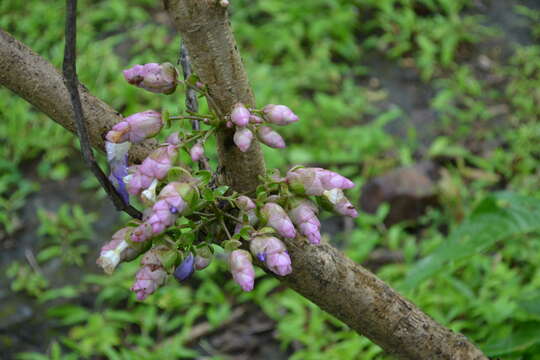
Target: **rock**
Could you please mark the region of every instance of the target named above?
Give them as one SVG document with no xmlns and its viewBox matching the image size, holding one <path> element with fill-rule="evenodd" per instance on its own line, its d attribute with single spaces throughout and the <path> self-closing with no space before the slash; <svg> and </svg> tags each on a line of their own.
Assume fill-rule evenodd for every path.
<svg viewBox="0 0 540 360">
<path fill-rule="evenodd" d="M 370 180 L 363 186 L 360 201 L 360 208 L 364 211 L 371 214 L 375 213 L 380 205 L 384 203 L 389 203 L 390 207 L 389 213 L 385 219 L 385 224 L 389 226 L 405 220 L 415 220 L 425 212 L 428 206 L 433 206 L 437 204 L 436 181 L 439 176 L 437 165 L 430 161 L 426 161 L 410 167 L 401 167 L 393 170 L 381 176 L 376 177 Z"/>
</svg>

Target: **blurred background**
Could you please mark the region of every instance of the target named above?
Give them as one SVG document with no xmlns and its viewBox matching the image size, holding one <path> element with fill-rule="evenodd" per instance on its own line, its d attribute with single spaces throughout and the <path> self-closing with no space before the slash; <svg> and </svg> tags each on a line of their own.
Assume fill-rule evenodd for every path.
<svg viewBox="0 0 540 360">
<path fill-rule="evenodd" d="M 490 356 L 505 359 L 540 359 L 540 2 L 536 0 L 231 0 L 232 25 L 259 105 L 274 103 L 288 104 L 302 120 L 282 130 L 289 147 L 282 152 L 264 147 L 268 166 L 285 170 L 294 163 L 334 169 L 354 180 L 358 187 L 347 193 L 362 210 L 356 222 L 324 214 L 323 236 L 357 262 L 369 268 L 442 324 L 471 338 Z M 100 247 L 127 218 L 116 212 L 80 159 L 76 138 L 6 89 L 0 88 L 0 350 L 3 359 L 391 359 L 382 350 L 274 279 L 259 271 L 254 292 L 244 294 L 231 280 L 224 263 L 216 261 L 182 287 L 173 281 L 142 303 L 129 290 L 138 262 L 123 264 L 112 277 L 102 274 L 94 263 Z M 124 68 L 149 62 L 177 62 L 180 40 L 158 0 L 80 0 L 78 23 L 78 76 L 91 92 L 125 115 L 149 109 L 166 109 L 173 114 L 183 107 L 182 89 L 171 96 L 157 96 L 126 84 L 120 72 Z M 64 0 L 0 1 L 0 26 L 60 68 L 63 54 Z"/>
</svg>

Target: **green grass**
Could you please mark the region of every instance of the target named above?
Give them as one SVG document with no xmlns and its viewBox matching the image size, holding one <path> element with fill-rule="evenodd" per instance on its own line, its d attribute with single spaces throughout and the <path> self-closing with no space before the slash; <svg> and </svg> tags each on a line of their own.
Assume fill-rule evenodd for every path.
<svg viewBox="0 0 540 360">
<path fill-rule="evenodd" d="M 429 107 L 437 112 L 437 137 L 424 156 L 443 162 L 445 170 L 438 185 L 440 206 L 419 219 L 420 229 L 412 234 L 402 223 L 388 228 L 382 225 L 387 207 L 375 215 L 361 214 L 353 231 L 335 239 L 354 261 L 363 262 L 376 247 L 403 252 L 405 262 L 382 266 L 377 274 L 446 326 L 463 333 L 492 355 L 506 359 L 536 359 L 540 353 L 540 237 L 534 221 L 506 207 L 525 196 L 535 210 L 540 200 L 540 92 L 540 49 L 533 45 L 515 46 L 509 59 L 496 63 L 487 75 L 461 56 L 461 51 L 497 34 L 497 29 L 486 27 L 479 16 L 471 15 L 472 1 L 432 0 L 309 1 L 285 2 L 280 0 L 232 1 L 232 23 L 259 104 L 286 103 L 302 118 L 300 122 L 282 130 L 289 147 L 282 151 L 266 150 L 268 166 L 283 169 L 293 163 L 313 163 L 340 170 L 359 185 L 393 167 L 413 163 L 419 156 L 420 146 L 413 131 L 408 138 L 395 138 L 386 131 L 387 124 L 407 117 L 402 108 L 381 106 L 381 99 L 386 99 L 386 88 L 375 91 L 361 84 L 365 77 L 376 76 L 364 62 L 367 56 L 385 56 L 397 66 L 412 66 L 435 92 Z M 137 263 L 124 264 L 113 276 L 88 273 L 77 283 L 55 288 L 33 268 L 19 261 L 8 270 L 13 290 L 23 292 L 49 307 L 47 315 L 66 331 L 52 342 L 47 354 L 29 353 L 18 355 L 22 359 L 68 359 L 102 357 L 117 359 L 196 358 L 198 353 L 184 344 L 194 324 L 204 321 L 218 328 L 241 303 L 254 302 L 276 323 L 276 336 L 285 351 L 295 349 L 292 359 L 387 359 L 378 346 L 361 337 L 293 291 L 278 289 L 278 282 L 259 272 L 255 291 L 242 294 L 229 278 L 224 263 L 215 261 L 210 268 L 195 275 L 195 287 L 180 286 L 172 281 L 144 303 L 138 303 L 129 291 Z M 129 65 L 153 61 L 176 61 L 179 38 L 160 23 L 164 13 L 151 0 L 84 1 L 80 1 L 78 66 L 80 78 L 90 90 L 126 115 L 151 108 L 176 112 L 183 93 L 161 98 L 126 85 L 119 71 Z M 74 137 L 4 89 L 0 89 L 0 208 L 0 232 L 15 237 L 21 220 L 16 220 L 29 195 L 45 180 L 61 181 L 73 174 L 72 164 L 79 159 Z M 60 67 L 63 47 L 63 1 L 32 2 L 0 1 L 0 25 Z M 42 267 L 50 263 L 62 247 L 72 263 L 80 263 L 87 251 L 84 240 L 92 237 L 91 222 L 100 220 L 76 207 L 61 207 L 57 213 L 38 211 L 41 233 L 37 261 Z M 515 9 L 526 18 L 537 19 L 537 12 L 521 7 Z M 494 191 L 509 190 L 514 194 L 505 204 Z M 466 147 L 471 144 L 498 144 L 479 151 Z M 444 266 L 421 271 L 428 260 Z M 96 298 L 92 305 L 76 301 L 81 296 Z M 489 84 L 486 75 L 501 78 L 496 87 Z M 82 189 L 95 189 L 95 181 L 87 180 Z M 466 241 L 467 247 L 457 246 L 468 236 L 477 241 Z M 538 26 L 531 25 L 531 33 L 538 37 Z M 506 109 L 499 120 L 501 104 Z M 358 188 L 349 194 L 358 197 Z"/>
</svg>

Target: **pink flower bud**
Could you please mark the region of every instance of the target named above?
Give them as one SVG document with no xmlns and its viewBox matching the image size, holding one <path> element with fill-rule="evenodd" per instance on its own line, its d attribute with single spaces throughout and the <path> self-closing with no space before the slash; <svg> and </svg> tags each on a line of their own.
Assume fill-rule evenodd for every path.
<svg viewBox="0 0 540 360">
<path fill-rule="evenodd" d="M 152 231 L 152 226 L 146 222 L 142 222 L 138 227 L 134 228 L 134 229 L 131 234 L 131 240 L 134 242 L 143 242 L 151 238 L 153 234 Z"/>
<path fill-rule="evenodd" d="M 252 260 L 251 256 L 248 251 L 242 250 L 235 250 L 230 253 L 229 258 L 229 265 L 234 281 L 239 284 L 244 291 L 250 291 L 253 289 L 254 285 L 255 272 L 252 264 Z"/>
<path fill-rule="evenodd" d="M 253 137 L 253 135 L 251 131 L 247 128 L 238 128 L 235 133 L 233 138 L 234 142 L 240 150 L 240 151 L 245 152 L 248 150 L 251 145 Z"/>
<path fill-rule="evenodd" d="M 250 241 L 250 250 L 260 261 L 264 262 L 268 269 L 278 275 L 283 276 L 290 274 L 292 272 L 291 261 L 284 243 L 276 237 L 267 236 L 269 237 L 256 237 Z"/>
<path fill-rule="evenodd" d="M 311 195 L 320 196 L 325 190 L 319 177 L 317 172 L 312 168 L 300 168 L 288 172 L 286 178 L 291 190 L 302 195 Z"/>
<path fill-rule="evenodd" d="M 162 117 L 160 113 L 152 110 L 146 111 L 134 114 L 126 118 L 125 121 L 129 124 L 130 128 L 129 135 L 128 133 L 129 139 L 128 140 L 133 143 L 139 143 L 148 138 L 156 135 L 161 129 L 163 125 Z"/>
<path fill-rule="evenodd" d="M 194 268 L 199 271 L 204 269 L 209 266 L 210 262 L 211 262 L 211 258 L 210 258 L 197 255 L 195 257 L 194 264 Z"/>
<path fill-rule="evenodd" d="M 129 137 L 130 126 L 127 121 L 124 120 L 114 125 L 110 131 L 106 134 L 106 140 L 112 143 L 122 143 L 128 141 Z"/>
<path fill-rule="evenodd" d="M 338 213 L 345 216 L 349 216 L 353 218 L 357 217 L 358 213 L 354 207 L 345 196 L 341 189 L 333 189 L 324 192 L 323 195 L 325 200 L 329 202 L 333 207 L 334 210 Z"/>
<path fill-rule="evenodd" d="M 250 117 L 250 113 L 248 109 L 241 103 L 237 103 L 234 107 L 231 113 L 230 117 L 232 122 L 236 125 L 240 127 L 244 127 L 248 125 Z"/>
<path fill-rule="evenodd" d="M 299 120 L 298 116 L 293 113 L 291 109 L 284 105 L 279 105 L 269 104 L 263 109 L 263 113 L 269 122 L 278 125 L 287 125 L 291 123 L 295 122 Z"/>
<path fill-rule="evenodd" d="M 172 64 L 168 63 L 159 64 L 155 63 L 151 63 L 143 65 L 136 65 L 129 69 L 123 71 L 124 76 L 129 83 L 152 92 L 157 93 L 171 94 L 176 89 L 178 73 L 176 69 Z"/>
<path fill-rule="evenodd" d="M 336 173 L 320 168 L 298 168 L 287 173 L 286 179 L 293 191 L 303 195 L 310 195 L 321 196 L 325 190 L 331 190 L 335 188 L 346 189 L 353 187 L 355 185 L 350 180 Z"/>
<path fill-rule="evenodd" d="M 249 122 L 252 124 L 260 124 L 264 122 L 264 121 L 261 117 L 254 115 L 250 115 Z"/>
<path fill-rule="evenodd" d="M 131 290 L 135 292 L 137 297 L 137 300 L 141 301 L 147 298 L 151 294 L 155 292 L 157 288 L 164 284 L 167 274 L 163 268 L 159 268 L 153 269 L 148 266 L 143 266 L 136 274 L 136 280 Z"/>
<path fill-rule="evenodd" d="M 204 155 L 204 149 L 201 143 L 199 142 L 197 142 L 190 150 L 190 154 L 192 161 L 196 162 L 200 160 Z"/>
<path fill-rule="evenodd" d="M 143 174 L 140 170 L 140 165 L 133 165 L 128 168 L 128 176 L 124 177 L 124 181 L 127 185 L 127 192 L 132 195 L 138 195 L 144 190 L 151 186 L 154 179 L 154 177 L 150 175 Z"/>
<path fill-rule="evenodd" d="M 238 207 L 242 210 L 246 211 L 251 210 L 256 208 L 256 206 L 252 199 L 244 195 L 241 195 L 236 199 L 236 203 Z"/>
<path fill-rule="evenodd" d="M 156 178 L 160 180 L 164 178 L 172 166 L 177 156 L 177 147 L 174 145 L 169 145 L 160 147 L 155 150 L 144 160 L 139 169 L 141 173 L 149 177 Z"/>
<path fill-rule="evenodd" d="M 138 256 L 143 249 L 134 247 L 126 241 L 134 228 L 132 227 L 125 227 L 116 232 L 112 237 L 112 240 L 110 241 L 101 248 L 100 255 L 96 262 L 99 266 L 103 268 L 104 272 L 111 275 L 121 261 L 131 261 Z"/>
<path fill-rule="evenodd" d="M 266 203 L 261 211 L 261 215 L 263 216 L 267 223 L 267 225 L 273 228 L 282 236 L 286 238 L 295 238 L 296 232 L 294 227 L 290 219 L 283 208 L 277 204 L 273 203 Z"/>
<path fill-rule="evenodd" d="M 318 173 L 321 181 L 324 187 L 328 190 L 337 188 L 338 189 L 349 189 L 354 187 L 354 183 L 350 180 L 343 176 L 334 172 L 325 169 L 319 168 L 314 168 Z"/>
<path fill-rule="evenodd" d="M 185 183 L 177 182 L 171 182 L 164 187 L 159 193 L 158 200 L 166 202 L 169 206 L 172 213 L 183 213 L 187 206 L 185 199 L 183 198 L 189 191 L 190 197 L 193 190 L 191 186 Z"/>
<path fill-rule="evenodd" d="M 179 145 L 181 142 L 179 135 L 179 132 L 174 132 L 168 136 L 166 140 L 167 143 L 171 145 Z"/>
<path fill-rule="evenodd" d="M 303 199 L 294 203 L 289 215 L 291 219 L 298 229 L 300 233 L 307 237 L 311 244 L 319 244 L 321 239 L 320 228 L 321 224 L 317 216 L 318 208 L 313 202 L 307 199 Z"/>
<path fill-rule="evenodd" d="M 273 148 L 285 148 L 286 146 L 285 142 L 281 136 L 275 131 L 271 128 L 266 126 L 262 126 L 258 128 L 257 133 L 259 140 L 266 145 Z"/>
<path fill-rule="evenodd" d="M 176 220 L 178 216 L 178 211 L 175 207 L 171 206 L 164 200 L 158 200 L 152 208 L 152 213 L 146 221 L 147 224 L 151 226 L 152 231 L 152 235 L 158 235 L 164 232 L 169 226 L 173 225 Z"/>
<path fill-rule="evenodd" d="M 163 123 L 160 113 L 149 109 L 148 111 L 137 113 L 125 118 L 122 122 L 118 123 L 107 133 L 106 138 L 109 142 L 118 143 L 128 141 L 135 143 L 139 143 L 146 139 L 155 135 L 161 130 Z"/>
</svg>

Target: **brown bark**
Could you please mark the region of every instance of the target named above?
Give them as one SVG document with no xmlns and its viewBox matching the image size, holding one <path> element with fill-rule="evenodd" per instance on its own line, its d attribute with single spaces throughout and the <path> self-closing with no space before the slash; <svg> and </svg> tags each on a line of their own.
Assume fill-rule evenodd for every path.
<svg viewBox="0 0 540 360">
<path fill-rule="evenodd" d="M 293 273 L 281 279 L 291 287 L 348 325 L 358 333 L 366 336 L 390 353 L 406 359 L 488 359 L 462 335 L 454 333 L 440 325 L 371 273 L 347 258 L 341 253 L 327 244 L 316 246 L 295 240 L 288 240 L 287 244 L 293 263 Z M 254 100 L 229 27 L 226 12 L 209 0 L 169 0 L 165 3 L 185 41 L 198 75 L 209 87 L 220 112 L 227 113 L 238 100 L 253 106 Z M 73 131 L 75 126 L 70 118 L 69 98 L 61 75 L 50 64 L 4 32 L 0 32 L 0 83 L 11 89 L 65 127 Z M 219 137 L 220 160 L 226 171 L 225 181 L 238 190 L 253 190 L 258 183 L 257 175 L 264 171 L 264 163 L 257 144 L 246 155 L 233 150 L 230 132 L 221 129 Z M 119 115 L 105 104 L 91 95 L 81 86 L 81 94 L 93 145 L 102 148 L 102 137 L 106 130 L 119 119 Z M 138 148 L 135 158 L 139 159 L 147 152 L 147 148 Z"/>
<path fill-rule="evenodd" d="M 178 31 L 182 34 L 182 38 L 188 50 L 195 73 L 208 88 L 209 92 L 215 103 L 217 112 L 224 114 L 229 114 L 232 108 L 237 102 L 241 102 L 248 106 L 255 106 L 255 100 L 231 30 L 225 8 L 221 7 L 218 3 L 205 0 L 198 1 L 164 1 L 165 7 L 169 12 Z M 224 182 L 238 192 L 249 193 L 254 191 L 259 182 L 257 178 L 265 173 L 264 163 L 259 143 L 255 141 L 247 152 L 243 153 L 235 146 L 233 140 L 234 130 L 223 127 L 217 132 L 219 163 Z"/>
<path fill-rule="evenodd" d="M 46 114 L 52 119 L 70 131 L 76 133 L 75 125 L 72 114 L 72 107 L 69 93 L 64 83 L 64 77 L 53 65 L 0 28 L 0 84 L 8 88 Z M 104 135 L 113 125 L 121 120 L 122 116 L 104 102 L 90 94 L 88 90 L 81 83 L 79 90 L 84 113 L 85 114 L 92 146 L 103 151 L 104 147 Z M 151 140 L 139 145 L 134 145 L 130 151 L 130 157 L 132 161 L 138 162 L 145 158 L 156 141 Z"/>
</svg>

